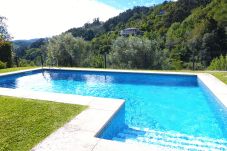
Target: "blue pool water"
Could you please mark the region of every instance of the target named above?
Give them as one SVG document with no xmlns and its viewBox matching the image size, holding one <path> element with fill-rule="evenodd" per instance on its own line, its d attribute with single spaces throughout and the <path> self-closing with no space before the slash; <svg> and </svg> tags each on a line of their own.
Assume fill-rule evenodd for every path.
<svg viewBox="0 0 227 151">
<path fill-rule="evenodd" d="M 101 132 L 98 137 L 111 140 L 133 143 L 139 142 L 144 143 L 164 146 L 169 148 L 185 150 L 227 150 L 227 110 L 209 91 L 202 82 L 199 81 L 196 76 L 170 75 L 154 74 L 139 74 L 125 73 L 103 72 L 79 71 L 45 70 L 36 71 L 13 75 L 0 77 L 0 87 L 47 92 L 51 92 L 89 96 L 124 99 L 126 101 L 125 106 L 121 109 Z"/>
</svg>

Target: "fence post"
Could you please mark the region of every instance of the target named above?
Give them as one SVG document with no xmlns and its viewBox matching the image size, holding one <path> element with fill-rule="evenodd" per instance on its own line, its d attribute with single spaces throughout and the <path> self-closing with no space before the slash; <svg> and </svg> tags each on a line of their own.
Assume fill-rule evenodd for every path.
<svg viewBox="0 0 227 151">
<path fill-rule="evenodd" d="M 106 70 L 107 66 L 107 52 L 105 52 L 104 55 L 104 67 Z"/>
<path fill-rule="evenodd" d="M 43 59 L 42 55 L 40 55 L 41 59 L 41 65 L 43 69 L 43 63 L 44 65 L 43 60 Z"/>
</svg>

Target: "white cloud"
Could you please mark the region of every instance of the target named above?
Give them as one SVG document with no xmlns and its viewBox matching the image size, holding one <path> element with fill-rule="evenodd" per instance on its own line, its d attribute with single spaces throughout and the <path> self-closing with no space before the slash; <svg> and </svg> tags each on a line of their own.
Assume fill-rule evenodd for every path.
<svg viewBox="0 0 227 151">
<path fill-rule="evenodd" d="M 100 19 L 104 21 L 111 17 L 118 15 L 122 11 L 116 9 L 112 7 L 99 2 L 95 0 L 0 0 L 1 7 L 0 11 L 0 15 L 4 16 L 8 18 L 7 22 L 9 31 L 15 39 L 27 39 L 43 37 L 47 37 L 59 34 L 73 27 L 77 27 L 81 26 L 87 22 L 91 22 L 95 18 L 99 17 Z"/>
</svg>

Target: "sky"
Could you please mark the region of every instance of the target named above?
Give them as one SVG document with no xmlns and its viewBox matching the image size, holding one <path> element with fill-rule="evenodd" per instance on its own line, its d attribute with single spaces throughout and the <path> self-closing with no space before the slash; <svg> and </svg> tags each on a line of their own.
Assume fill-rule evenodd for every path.
<svg viewBox="0 0 227 151">
<path fill-rule="evenodd" d="M 98 0 L 98 1 L 114 7 L 118 9 L 125 10 L 129 8 L 133 8 L 135 6 L 153 6 L 154 4 L 158 4 L 163 3 L 164 0 Z"/>
<path fill-rule="evenodd" d="M 76 27 L 80 27 L 84 25 L 84 23 L 92 22 L 94 18 L 99 17 L 101 21 L 105 21 L 112 17 L 116 16 L 120 13 L 129 8 L 133 8 L 135 6 L 151 6 L 158 3 L 161 3 L 165 0 L 0 0 L 1 7 L 0 11 L 0 15 L 7 18 L 6 24 L 8 25 L 8 31 L 12 36 L 14 40 L 25 39 L 42 38 L 49 37 L 60 34 L 66 31 L 71 28 Z"/>
</svg>

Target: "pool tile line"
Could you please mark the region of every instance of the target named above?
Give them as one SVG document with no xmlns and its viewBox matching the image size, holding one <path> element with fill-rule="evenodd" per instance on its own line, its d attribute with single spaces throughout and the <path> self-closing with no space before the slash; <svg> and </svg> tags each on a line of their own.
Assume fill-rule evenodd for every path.
<svg viewBox="0 0 227 151">
<path fill-rule="evenodd" d="M 25 91 L 16 89 L 0 88 L 0 95 L 26 98 L 33 99 L 46 100 L 56 102 L 74 104 L 84 105 L 88 106 L 88 108 L 63 126 L 57 130 L 32 149 L 32 151 L 87 151 L 124 151 L 128 150 L 133 151 L 149 151 L 168 150 L 172 150 L 160 146 L 141 144 L 139 143 L 133 144 L 113 141 L 101 139 L 95 137 L 105 126 L 108 122 L 115 114 L 124 104 L 124 100 L 93 97 L 75 95 L 43 92 Z M 170 72 L 134 71 L 128 70 L 124 71 L 118 70 L 114 70 L 84 69 L 80 68 L 78 69 L 71 69 L 69 70 L 82 71 L 99 71 L 116 72 L 139 73 L 148 73 L 167 74 L 190 75 L 196 75 L 213 93 L 227 108 L 227 86 L 212 75 L 203 73 L 199 74 L 179 72 Z M 42 68 L 37 68 L 21 71 L 17 71 L 12 73 L 0 74 L 0 76 L 13 74 L 31 71 L 39 70 Z M 68 70 L 68 68 L 63 68 L 60 70 Z M 48 67 L 43 69 L 49 69 Z M 59 69 L 58 67 L 53 69 Z"/>
<path fill-rule="evenodd" d="M 136 73 L 153 74 L 160 74 L 177 75 L 183 75 L 187 76 L 188 74 L 188 76 L 197 75 L 196 73 L 184 72 L 178 72 L 170 71 L 172 72 L 168 71 L 169 72 L 165 71 L 152 71 L 146 70 L 148 71 L 144 70 L 128 70 L 112 69 L 103 69 L 87 68 L 71 68 L 63 67 L 65 68 L 58 67 L 60 68 L 55 67 L 51 68 L 46 67 L 42 68 L 45 69 L 49 70 L 47 69 L 61 70 L 78 71 L 86 71 L 103 72 L 109 72 L 126 73 Z"/>
</svg>

